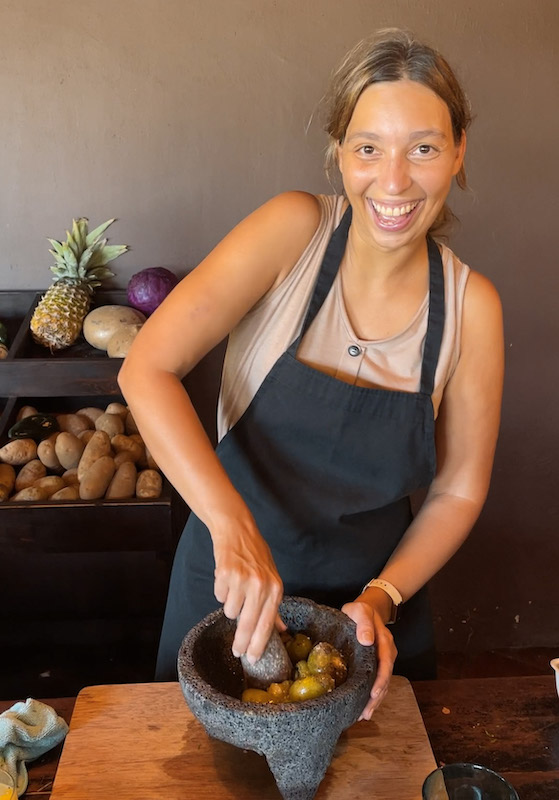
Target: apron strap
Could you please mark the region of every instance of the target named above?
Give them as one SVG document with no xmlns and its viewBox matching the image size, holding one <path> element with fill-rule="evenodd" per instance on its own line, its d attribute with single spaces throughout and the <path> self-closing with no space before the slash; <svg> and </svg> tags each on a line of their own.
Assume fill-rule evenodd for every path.
<svg viewBox="0 0 559 800">
<path fill-rule="evenodd" d="M 420 393 L 431 396 L 434 388 L 435 376 L 443 334 L 445 317 L 445 296 L 443 264 L 439 248 L 434 240 L 429 235 L 427 239 L 428 249 L 430 282 L 429 291 L 429 305 L 427 329 L 424 347 L 420 387 Z"/>
<path fill-rule="evenodd" d="M 331 237 L 324 255 L 304 322 L 299 336 L 293 341 L 288 350 L 291 354 L 295 354 L 300 342 L 320 309 L 330 290 L 345 251 L 348 233 L 352 217 L 352 207 L 348 206 L 340 222 Z"/>
<path fill-rule="evenodd" d="M 438 246 L 429 235 L 427 239 L 429 266 L 429 304 L 427 330 L 424 347 L 420 386 L 420 393 L 431 396 L 433 391 L 436 371 L 442 339 L 445 318 L 444 275 L 441 255 Z M 304 335 L 315 318 L 331 288 L 345 251 L 348 233 L 352 218 L 352 209 L 349 205 L 331 237 L 326 250 L 300 334 L 290 345 L 288 352 L 294 356 Z"/>
</svg>

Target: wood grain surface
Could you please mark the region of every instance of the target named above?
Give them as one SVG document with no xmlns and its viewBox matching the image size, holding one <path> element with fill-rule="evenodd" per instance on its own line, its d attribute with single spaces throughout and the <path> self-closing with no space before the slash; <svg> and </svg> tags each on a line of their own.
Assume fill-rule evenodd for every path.
<svg viewBox="0 0 559 800">
<path fill-rule="evenodd" d="M 559 800 L 559 704 L 553 675 L 547 676 L 468 679 L 415 682 L 413 686 L 437 761 L 442 764 L 462 761 L 481 764 L 499 772 L 516 789 L 521 800 Z"/>
<path fill-rule="evenodd" d="M 280 796 L 264 758 L 210 738 L 188 709 L 177 683 L 90 686 L 79 693 L 50 800 L 91 800 L 108 797 L 126 800 L 184 800 L 191 797 L 206 800 L 280 800 Z M 410 684 L 405 678 L 394 678 L 387 698 L 372 720 L 355 724 L 340 737 L 333 760 L 317 793 L 317 800 L 420 800 L 423 779 L 436 766 L 424 725 Z"/>
</svg>

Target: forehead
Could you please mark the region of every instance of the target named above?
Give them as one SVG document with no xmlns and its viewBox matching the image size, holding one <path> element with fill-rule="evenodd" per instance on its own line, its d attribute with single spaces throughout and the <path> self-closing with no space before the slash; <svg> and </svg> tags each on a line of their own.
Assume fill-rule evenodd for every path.
<svg viewBox="0 0 559 800">
<path fill-rule="evenodd" d="M 450 136 L 452 132 L 450 113 L 446 103 L 432 90 L 420 83 L 406 79 L 397 81 L 379 82 L 371 85 L 362 92 L 357 102 L 345 135 L 349 135 L 354 131 L 372 131 L 379 134 L 397 132 L 402 129 L 415 130 L 439 129 Z"/>
</svg>

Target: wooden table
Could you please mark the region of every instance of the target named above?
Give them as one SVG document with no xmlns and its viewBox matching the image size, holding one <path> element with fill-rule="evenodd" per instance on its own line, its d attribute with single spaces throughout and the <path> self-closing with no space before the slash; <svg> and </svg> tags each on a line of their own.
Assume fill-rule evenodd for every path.
<svg viewBox="0 0 559 800">
<path fill-rule="evenodd" d="M 559 796 L 559 705 L 553 676 L 448 680 L 414 683 L 413 687 L 437 763 L 465 761 L 481 763 L 503 774 L 516 787 L 521 800 L 557 800 Z M 61 750 L 60 746 L 29 766 L 30 782 L 25 798 L 49 799 L 53 781 Z M 61 716 L 70 721 L 75 698 L 48 698 L 43 701 L 54 707 Z M 13 701 L 0 702 L 0 712 L 9 707 Z"/>
</svg>

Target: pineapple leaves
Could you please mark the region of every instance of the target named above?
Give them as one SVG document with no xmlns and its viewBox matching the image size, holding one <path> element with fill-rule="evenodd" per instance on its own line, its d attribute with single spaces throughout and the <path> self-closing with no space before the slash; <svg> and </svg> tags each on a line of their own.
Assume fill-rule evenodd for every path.
<svg viewBox="0 0 559 800">
<path fill-rule="evenodd" d="M 103 261 L 103 265 L 115 259 L 121 255 L 128 250 L 128 246 L 124 245 L 108 245 L 103 247 L 102 251 Z"/>
<path fill-rule="evenodd" d="M 74 219 L 72 226 L 72 237 L 77 247 L 77 252 L 74 251 L 77 257 L 79 257 L 79 253 L 83 252 L 86 246 L 87 226 L 87 220 L 84 218 L 79 218 L 78 220 Z"/>
<path fill-rule="evenodd" d="M 59 279 L 67 277 L 67 270 L 65 267 L 55 266 L 51 266 L 51 270 L 54 275 L 57 279 Z"/>
<path fill-rule="evenodd" d="M 103 232 L 114 222 L 116 218 L 111 218 L 113 219 L 108 220 L 89 233 L 86 237 L 86 245 L 89 246 L 94 243 L 96 239 L 100 238 Z"/>
<path fill-rule="evenodd" d="M 103 267 L 98 267 L 98 268 L 91 270 L 87 273 L 87 278 L 89 282 L 93 277 L 93 279 L 101 281 L 106 278 L 113 277 L 115 273 L 110 270 Z"/>
<path fill-rule="evenodd" d="M 67 231 L 67 239 L 65 243 L 52 239 L 48 239 L 53 249 L 49 251 L 53 256 L 56 264 L 50 268 L 57 280 L 68 279 L 85 286 L 91 291 L 91 287 L 100 285 L 103 279 L 113 277 L 114 273 L 105 268 L 106 264 L 118 257 L 128 250 L 128 245 L 107 245 L 107 239 L 102 237 L 103 232 L 114 222 L 115 218 L 110 219 L 88 233 L 88 220 L 85 216 L 73 219 L 71 232 Z"/>
<path fill-rule="evenodd" d="M 56 240 L 52 239 L 47 239 L 53 248 L 50 252 L 54 255 L 63 257 L 63 253 L 64 251 L 62 243 Z"/>
</svg>

